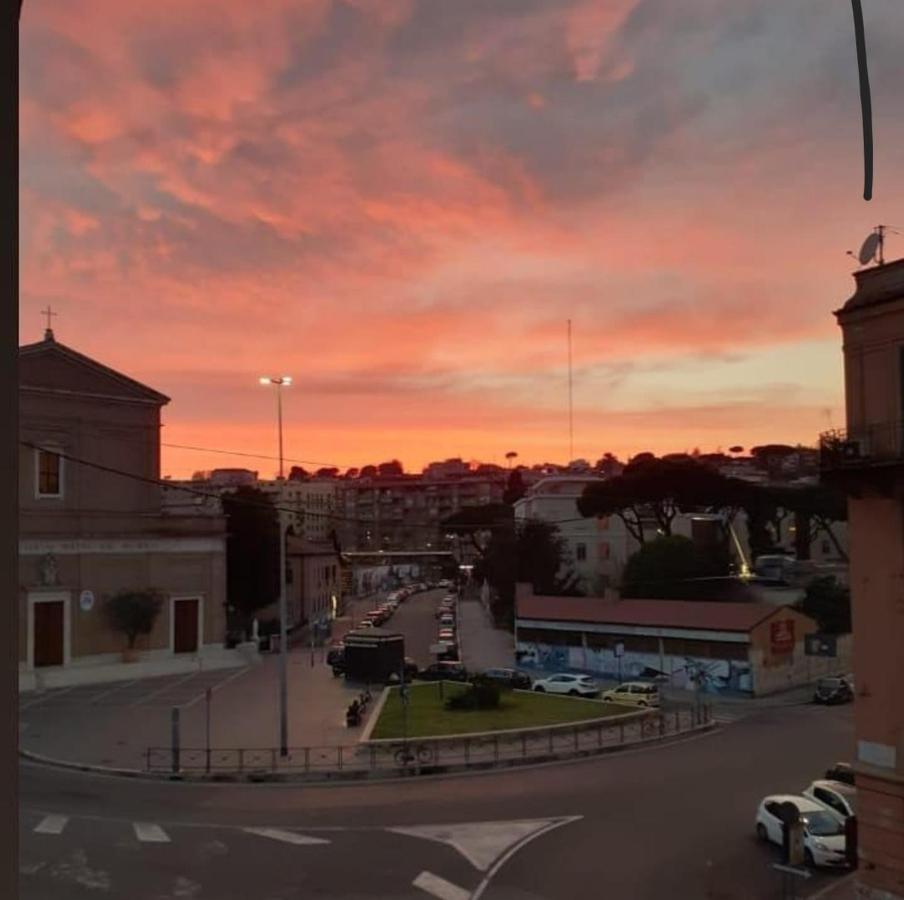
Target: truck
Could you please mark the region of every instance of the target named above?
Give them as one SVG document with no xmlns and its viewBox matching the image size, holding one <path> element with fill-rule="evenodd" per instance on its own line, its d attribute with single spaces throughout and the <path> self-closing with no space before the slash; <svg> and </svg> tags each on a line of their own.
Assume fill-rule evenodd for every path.
<svg viewBox="0 0 904 900">
<path fill-rule="evenodd" d="M 369 683 L 385 683 L 390 675 L 399 673 L 405 661 L 404 636 L 400 633 L 377 627 L 367 629 L 352 631 L 345 635 L 341 666 L 346 680 Z"/>
</svg>

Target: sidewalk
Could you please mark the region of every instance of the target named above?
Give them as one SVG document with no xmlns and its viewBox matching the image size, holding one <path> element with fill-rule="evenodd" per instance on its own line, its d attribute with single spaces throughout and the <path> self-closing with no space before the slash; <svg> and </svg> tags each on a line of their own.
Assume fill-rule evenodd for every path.
<svg viewBox="0 0 904 900">
<path fill-rule="evenodd" d="M 478 599 L 464 599 L 459 602 L 459 632 L 460 650 L 463 664 L 468 671 L 481 671 L 488 668 L 514 668 L 514 639 L 511 633 L 503 629 L 496 628 L 484 606 Z"/>
</svg>

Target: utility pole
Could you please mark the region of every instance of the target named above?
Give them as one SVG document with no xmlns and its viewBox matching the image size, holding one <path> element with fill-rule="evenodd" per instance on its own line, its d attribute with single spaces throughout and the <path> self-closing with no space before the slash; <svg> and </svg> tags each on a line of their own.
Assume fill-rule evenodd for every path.
<svg viewBox="0 0 904 900">
<path fill-rule="evenodd" d="M 573 429 L 573 387 L 572 364 L 572 324 L 569 318 L 567 324 L 568 354 L 568 392 L 569 414 L 569 463 L 574 460 Z"/>
</svg>

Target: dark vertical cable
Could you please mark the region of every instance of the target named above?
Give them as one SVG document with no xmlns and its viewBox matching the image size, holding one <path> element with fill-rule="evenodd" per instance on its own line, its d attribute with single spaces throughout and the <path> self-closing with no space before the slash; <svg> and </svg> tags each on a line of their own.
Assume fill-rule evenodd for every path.
<svg viewBox="0 0 904 900">
<path fill-rule="evenodd" d="M 861 0 L 851 0 L 854 24 L 859 76 L 863 131 L 864 155 L 864 199 L 868 201 L 872 198 L 873 174 L 873 140 L 872 129 L 871 100 L 864 26 Z"/>
</svg>

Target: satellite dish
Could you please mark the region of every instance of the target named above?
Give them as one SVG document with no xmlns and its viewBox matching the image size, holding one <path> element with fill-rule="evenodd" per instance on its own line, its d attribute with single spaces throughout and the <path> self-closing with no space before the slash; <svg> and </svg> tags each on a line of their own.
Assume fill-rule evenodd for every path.
<svg viewBox="0 0 904 900">
<path fill-rule="evenodd" d="M 879 233 L 874 232 L 867 237 L 863 243 L 858 255 L 859 262 L 864 265 L 870 262 L 875 256 L 881 242 L 881 237 Z"/>
</svg>

